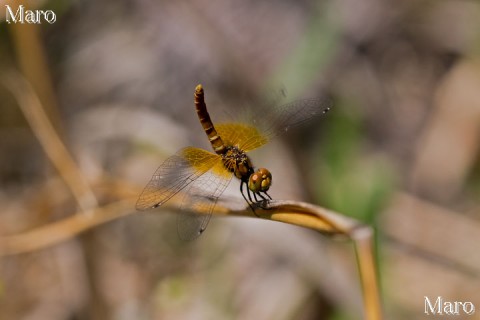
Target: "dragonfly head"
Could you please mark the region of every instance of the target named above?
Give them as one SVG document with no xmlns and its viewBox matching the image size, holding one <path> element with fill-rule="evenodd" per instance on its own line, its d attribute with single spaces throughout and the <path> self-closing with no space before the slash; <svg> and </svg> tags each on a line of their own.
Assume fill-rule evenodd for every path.
<svg viewBox="0 0 480 320">
<path fill-rule="evenodd" d="M 270 172 L 270 171 L 265 168 L 261 168 L 257 170 L 257 171 L 250 175 L 248 183 L 248 188 L 252 191 L 256 193 L 260 192 L 264 192 L 268 191 L 271 185 L 272 181 L 272 176 Z"/>
</svg>

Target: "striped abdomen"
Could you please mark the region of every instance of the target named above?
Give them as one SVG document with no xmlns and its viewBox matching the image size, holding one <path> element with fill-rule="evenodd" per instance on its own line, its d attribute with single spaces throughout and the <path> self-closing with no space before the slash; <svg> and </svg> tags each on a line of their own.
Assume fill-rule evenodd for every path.
<svg viewBox="0 0 480 320">
<path fill-rule="evenodd" d="M 221 138 L 217 133 L 213 124 L 211 120 L 205 104 L 203 87 L 199 84 L 195 89 L 194 100 L 196 111 L 203 128 L 206 133 L 211 144 L 215 152 L 220 155 L 224 154 L 226 151 L 226 147 L 223 142 Z"/>
</svg>

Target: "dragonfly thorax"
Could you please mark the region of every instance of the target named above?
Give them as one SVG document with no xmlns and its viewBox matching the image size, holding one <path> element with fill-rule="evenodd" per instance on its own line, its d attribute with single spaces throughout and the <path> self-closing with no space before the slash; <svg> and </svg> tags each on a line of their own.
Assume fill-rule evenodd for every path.
<svg viewBox="0 0 480 320">
<path fill-rule="evenodd" d="M 244 151 L 235 146 L 230 146 L 226 148 L 226 152 L 222 155 L 222 159 L 225 166 L 229 171 L 233 172 L 236 177 L 242 181 L 247 182 L 251 174 L 255 173 L 254 172 L 252 164 L 249 158 Z"/>
<path fill-rule="evenodd" d="M 268 191 L 272 180 L 272 175 L 267 169 L 261 168 L 255 172 L 252 164 L 249 158 L 243 150 L 235 146 L 231 146 L 226 149 L 227 151 L 222 155 L 222 159 L 225 166 L 229 171 L 233 172 L 235 176 L 243 182 L 247 184 L 249 189 L 255 193 Z"/>
</svg>

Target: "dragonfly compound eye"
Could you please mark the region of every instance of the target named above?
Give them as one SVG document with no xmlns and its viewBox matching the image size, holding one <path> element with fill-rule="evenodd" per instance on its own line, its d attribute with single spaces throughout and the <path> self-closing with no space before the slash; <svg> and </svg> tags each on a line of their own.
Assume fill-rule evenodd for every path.
<svg viewBox="0 0 480 320">
<path fill-rule="evenodd" d="M 268 191 L 271 185 L 272 180 L 272 176 L 268 169 L 262 168 L 261 168 L 252 174 L 249 178 L 248 186 L 250 190 L 257 193 L 258 192 L 264 192 Z"/>
</svg>

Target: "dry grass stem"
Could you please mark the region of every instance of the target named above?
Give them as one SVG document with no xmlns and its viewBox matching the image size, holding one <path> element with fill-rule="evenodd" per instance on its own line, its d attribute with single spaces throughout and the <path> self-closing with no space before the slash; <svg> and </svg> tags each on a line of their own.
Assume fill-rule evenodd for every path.
<svg viewBox="0 0 480 320">
<path fill-rule="evenodd" d="M 79 205 L 83 212 L 87 212 L 97 206 L 97 202 L 96 197 L 65 146 L 58 135 L 48 117 L 40 101 L 30 85 L 21 75 L 14 71 L 10 71 L 4 75 L 1 80 L 5 87 L 11 91 L 23 113 L 25 117 L 49 158 L 57 169 L 64 180 L 71 190 Z"/>
<path fill-rule="evenodd" d="M 381 308 L 373 246 L 373 232 L 372 228 L 357 221 L 330 210 L 307 203 L 295 201 L 269 201 L 256 208 L 255 215 L 248 206 L 241 209 L 233 209 L 229 207 L 227 202 L 219 202 L 214 213 L 220 216 L 237 216 L 254 217 L 287 223 L 316 230 L 326 235 L 337 238 L 350 239 L 354 241 L 358 260 L 360 276 L 364 295 L 365 319 L 381 319 Z M 89 229 L 136 212 L 134 208 L 135 199 L 130 199 L 117 202 L 90 210 L 88 215 L 75 214 L 63 220 L 20 234 L 0 238 L 0 255 L 6 255 L 17 254 L 41 249 L 71 238 Z M 156 212 L 161 212 L 164 208 L 174 209 L 178 208 L 178 197 L 168 202 Z M 195 212 L 199 214 L 205 214 L 205 212 Z"/>
</svg>

